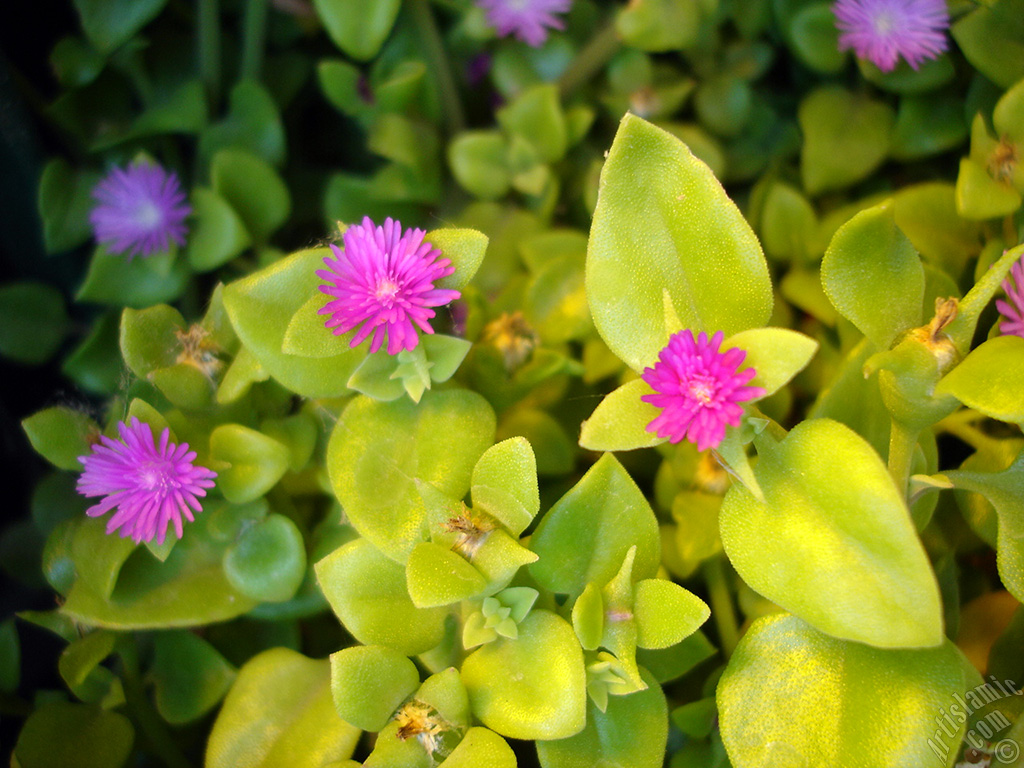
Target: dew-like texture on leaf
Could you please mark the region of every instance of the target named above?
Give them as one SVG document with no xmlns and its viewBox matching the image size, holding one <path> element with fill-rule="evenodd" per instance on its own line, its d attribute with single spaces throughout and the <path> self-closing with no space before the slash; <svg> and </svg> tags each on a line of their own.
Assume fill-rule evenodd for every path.
<svg viewBox="0 0 1024 768">
<path fill-rule="evenodd" d="M 316 768 L 351 756 L 361 731 L 339 718 L 332 702 L 330 664 L 325 660 L 313 660 L 286 648 L 274 648 L 255 656 L 240 670 L 213 727 L 206 752 L 205 768 Z"/>
<path fill-rule="evenodd" d="M 333 432 L 328 446 L 327 463 L 333 491 L 356 529 L 390 558 L 404 562 L 415 545 L 426 537 L 426 513 L 418 484 L 428 484 L 452 498 L 461 498 L 469 490 L 472 470 L 477 460 L 492 443 L 496 424 L 493 410 L 481 396 L 461 389 L 425 393 L 419 405 L 405 399 L 382 404 L 362 395 L 353 400 L 344 411 Z"/>
<path fill-rule="evenodd" d="M 734 483 L 722 503 L 720 525 L 723 545 L 738 573 L 753 589 L 826 633 L 884 648 L 935 646 L 942 641 L 942 612 L 937 582 L 904 502 L 885 466 L 864 439 L 842 424 L 826 419 L 813 419 L 796 426 L 780 444 L 760 443 L 755 475 L 766 499 L 761 502 L 742 486 Z"/>
<path fill-rule="evenodd" d="M 672 333 L 683 328 L 712 333 L 721 329 L 726 335 L 766 324 L 772 308 L 771 284 L 763 254 L 754 233 L 707 166 L 674 136 L 631 114 L 622 121 L 601 175 L 599 195 L 589 242 L 586 273 L 586 288 L 594 323 L 611 350 L 637 372 L 654 363 Z M 666 327 L 666 294 L 682 326 Z"/>
<path fill-rule="evenodd" d="M 489 728 L 507 737 L 522 739 L 561 739 L 577 733 L 584 728 L 586 717 L 585 673 L 582 650 L 570 625 L 557 615 L 545 610 L 534 610 L 519 626 L 519 636 L 516 640 L 501 639 L 483 646 L 463 661 L 462 673 L 474 714 Z"/>
<path fill-rule="evenodd" d="M 749 768 L 873 768 L 877 766 L 946 766 L 948 762 L 938 759 L 928 743 L 937 733 L 935 724 L 965 690 L 962 655 L 949 641 L 937 648 L 914 650 L 883 650 L 823 635 L 793 615 L 781 614 L 757 620 L 739 643 L 718 686 L 717 695 L 722 737 L 733 765 Z M 951 763 L 964 728 L 942 743 L 952 745 Z"/>
</svg>

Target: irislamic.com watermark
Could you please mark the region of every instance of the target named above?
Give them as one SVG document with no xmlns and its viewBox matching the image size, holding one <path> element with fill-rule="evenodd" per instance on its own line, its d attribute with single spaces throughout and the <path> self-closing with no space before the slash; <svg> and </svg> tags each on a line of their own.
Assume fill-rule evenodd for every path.
<svg viewBox="0 0 1024 768">
<path fill-rule="evenodd" d="M 953 696 L 955 702 L 940 710 L 934 719 L 938 727 L 927 743 L 941 765 L 946 765 L 951 751 L 958 750 L 961 742 L 956 738 L 960 729 L 976 712 L 989 705 L 1006 698 L 1024 695 L 1024 691 L 1011 680 L 1000 681 L 991 675 L 988 680 L 963 694 Z M 1009 738 L 999 738 L 1001 734 L 1013 724 L 1000 710 L 994 709 L 974 721 L 963 736 L 964 752 L 963 761 L 956 764 L 958 768 L 985 768 L 989 766 L 1010 765 L 1017 760 L 1021 752 L 1021 745 Z"/>
</svg>

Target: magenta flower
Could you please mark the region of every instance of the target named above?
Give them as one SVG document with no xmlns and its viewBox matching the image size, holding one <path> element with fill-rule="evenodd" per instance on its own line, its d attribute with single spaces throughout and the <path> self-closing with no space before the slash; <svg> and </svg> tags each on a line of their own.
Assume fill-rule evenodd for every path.
<svg viewBox="0 0 1024 768">
<path fill-rule="evenodd" d="M 564 29 L 564 22 L 552 14 L 568 12 L 571 6 L 571 0 L 477 0 L 477 5 L 485 11 L 488 21 L 496 30 L 499 36 L 505 37 L 513 34 L 519 39 L 533 47 L 538 47 L 544 43 L 548 34 L 548 28 Z"/>
<path fill-rule="evenodd" d="M 136 543 L 157 538 L 157 543 L 163 544 L 169 522 L 173 522 L 178 539 L 183 535 L 182 516 L 193 522 L 193 512 L 203 511 L 197 497 L 206 496 L 206 489 L 213 487 L 216 472 L 193 464 L 197 454 L 185 443 L 177 445 L 169 441 L 170 431 L 164 428 L 157 446 L 150 426 L 132 417 L 128 426 L 123 422 L 118 423 L 119 441 L 101 435 L 101 443 L 94 445 L 90 454 L 78 458 L 85 468 L 77 483 L 77 491 L 86 497 L 105 496 L 103 500 L 86 511 L 89 516 L 97 517 L 117 507 L 117 512 L 107 521 L 107 534 L 119 529 L 122 537 L 131 537 Z"/>
<path fill-rule="evenodd" d="M 115 167 L 99 182 L 92 192 L 92 197 L 98 202 L 89 215 L 96 239 L 114 254 L 127 254 L 129 260 L 137 254 L 144 257 L 169 250 L 172 241 L 184 246 L 187 229 L 184 223 L 191 210 L 176 174 L 165 170 L 159 165 L 138 161 L 123 169 Z"/>
<path fill-rule="evenodd" d="M 718 351 L 724 337 L 723 331 L 717 332 L 709 342 L 703 331 L 696 341 L 690 329 L 674 333 L 655 365 L 644 370 L 642 378 L 656 393 L 642 396 L 642 400 L 662 409 L 661 414 L 647 425 L 647 430 L 676 444 L 685 438 L 702 450 L 717 447 L 724 438 L 726 425 L 738 427 L 743 413 L 740 403 L 764 396 L 765 390 L 759 387 L 743 386 L 757 374 L 752 367 L 736 371 L 746 356 L 746 351 L 734 348 L 722 353 Z"/>
<path fill-rule="evenodd" d="M 949 25 L 949 16 L 945 0 L 839 0 L 832 7 L 838 29 L 840 50 L 853 49 L 859 58 L 870 60 L 884 72 L 893 71 L 901 55 L 914 70 L 925 60 L 935 58 L 948 48 L 945 32 Z"/>
<path fill-rule="evenodd" d="M 425 231 L 417 229 L 402 230 L 400 223 L 388 217 L 381 228 L 365 217 L 362 223 L 348 228 L 343 235 L 344 251 L 332 244 L 333 257 L 323 259 L 329 269 L 317 271 L 317 275 L 326 281 L 319 289 L 333 298 L 319 310 L 319 314 L 331 315 L 324 325 L 338 336 L 358 328 L 349 345 L 355 347 L 372 334 L 370 352 L 377 352 L 386 338 L 388 355 L 414 349 L 419 340 L 416 328 L 427 334 L 434 333 L 428 321 L 435 316 L 434 307 L 446 305 L 461 296 L 458 290 L 434 288 L 435 282 L 455 271 L 449 259 L 439 258 L 442 252 L 423 240 Z"/>
<path fill-rule="evenodd" d="M 1010 302 L 1000 299 L 996 301 L 996 306 L 1004 318 L 1000 324 L 1000 333 L 1008 335 L 1016 335 L 1024 338 L 1024 256 L 1010 269 L 1010 276 L 1003 282 L 1002 286 Z"/>
</svg>

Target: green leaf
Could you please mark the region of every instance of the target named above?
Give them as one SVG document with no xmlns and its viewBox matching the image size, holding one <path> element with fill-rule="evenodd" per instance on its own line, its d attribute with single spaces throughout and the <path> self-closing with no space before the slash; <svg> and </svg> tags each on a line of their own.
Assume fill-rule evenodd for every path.
<svg viewBox="0 0 1024 768">
<path fill-rule="evenodd" d="M 310 659 L 287 648 L 273 648 L 252 658 L 240 670 L 212 729 L 206 751 L 205 768 L 237 768 L 242 765 L 254 768 L 320 768 L 348 758 L 354 750 L 361 733 L 357 728 L 340 719 L 334 711 L 330 689 L 330 669 L 327 661 Z"/>
<path fill-rule="evenodd" d="M 190 199 L 193 210 L 193 222 L 186 250 L 187 259 L 194 270 L 201 272 L 210 271 L 226 263 L 239 254 L 252 242 L 243 222 L 224 198 L 213 190 L 198 187 L 192 190 Z"/>
<path fill-rule="evenodd" d="M 721 348 L 723 352 L 734 347 L 744 349 L 747 353 L 739 370 L 752 366 L 756 371 L 756 376 L 748 382 L 752 386 L 759 386 L 766 390 L 765 397 L 770 396 L 784 386 L 798 373 L 806 367 L 818 350 L 818 342 L 798 332 L 782 328 L 754 328 L 734 335 L 726 340 Z"/>
<path fill-rule="evenodd" d="M 559 739 L 574 735 L 584 728 L 586 717 L 586 685 L 582 651 L 570 625 L 558 616 L 546 610 L 533 610 L 519 626 L 517 640 L 501 638 L 481 647 L 464 660 L 461 670 L 474 715 L 488 727 L 506 737 L 522 739 Z"/>
<path fill-rule="evenodd" d="M 498 122 L 507 133 L 524 139 L 542 162 L 555 162 L 563 157 L 567 148 L 567 130 L 564 115 L 561 108 L 557 87 L 553 84 L 539 84 L 525 90 L 510 103 L 498 110 L 496 115 Z"/>
<path fill-rule="evenodd" d="M 589 419 L 582 423 L 579 444 L 584 448 L 597 451 L 618 451 L 652 447 L 665 442 L 665 438 L 661 438 L 645 428 L 661 413 L 658 408 L 642 400 L 642 396 L 655 393 L 643 379 L 637 378 L 619 387 L 604 398 Z"/>
<path fill-rule="evenodd" d="M 832 304 L 880 349 L 887 349 L 899 334 L 920 324 L 925 283 L 924 272 L 920 259 L 907 237 L 896 227 L 892 202 L 887 202 L 879 206 L 860 212 L 840 228 L 830 243 L 822 264 L 822 282 Z"/>
<path fill-rule="evenodd" d="M 448 768 L 478 768 L 483 765 L 489 768 L 516 768 L 517 763 L 515 754 L 505 740 L 487 728 L 473 727 L 467 732 L 458 745 L 444 761 Z"/>
<path fill-rule="evenodd" d="M 256 603 L 232 588 L 222 572 L 223 544 L 211 542 L 206 533 L 206 515 L 200 514 L 193 523 L 188 523 L 184 538 L 175 545 L 163 563 L 144 547 L 133 547 L 131 540 L 103 534 L 103 520 L 88 521 L 79 526 L 82 531 L 94 526 L 95 536 L 74 541 L 74 564 L 81 571 L 61 609 L 65 614 L 84 624 L 120 630 L 194 626 L 228 620 L 249 611 Z M 98 547 L 105 541 L 116 556 L 110 563 L 102 561 L 107 555 Z M 96 578 L 87 578 L 81 572 L 86 565 L 97 570 Z"/>
<path fill-rule="evenodd" d="M 819 253 L 817 242 L 819 226 L 816 213 L 808 201 L 799 191 L 784 183 L 774 183 L 767 192 L 761 214 L 760 232 L 765 251 L 772 258 L 797 262 L 809 260 Z M 830 17 L 832 11 L 825 5 Z"/>
<path fill-rule="evenodd" d="M 842 70 L 847 58 L 846 53 L 839 48 L 838 41 L 839 35 L 831 6 L 826 3 L 810 3 L 802 7 L 790 20 L 789 38 L 792 42 L 792 48 L 803 63 L 818 72 L 825 74 L 833 74 Z"/>
<path fill-rule="evenodd" d="M 225 574 L 233 587 L 246 596 L 264 602 L 282 602 L 293 597 L 301 584 L 306 572 L 306 554 L 302 534 L 292 520 L 280 514 L 272 513 L 262 520 L 244 529 L 237 541 L 230 546 L 225 555 L 224 564 Z"/>
<path fill-rule="evenodd" d="M 502 135 L 496 131 L 468 131 L 460 134 L 451 141 L 448 147 L 448 159 L 453 175 L 460 186 L 481 200 L 492 200 L 502 197 L 508 192 L 511 182 L 511 172 L 508 166 L 506 141 Z"/>
<path fill-rule="evenodd" d="M 104 314 L 96 321 L 83 341 L 63 361 L 60 371 L 83 389 L 93 394 L 112 395 L 119 388 L 124 370 L 118 349 L 119 323 L 119 312 L 112 311 Z"/>
<path fill-rule="evenodd" d="M 142 308 L 176 299 L 184 289 L 188 276 L 187 266 L 183 259 L 177 259 L 174 251 L 130 260 L 124 256 L 111 254 L 99 246 L 92 256 L 85 279 L 76 296 L 77 300 L 113 306 Z"/>
<path fill-rule="evenodd" d="M 601 186 L 590 237 L 586 274 L 586 289 L 593 319 L 600 335 L 617 356 L 638 372 L 654 362 L 675 328 L 666 327 L 666 300 L 670 303 L 684 328 L 712 333 L 721 329 L 727 335 L 766 323 L 772 308 L 771 285 L 767 267 L 754 233 L 709 170 L 677 138 L 629 114 L 622 121 L 601 176 Z"/>
<path fill-rule="evenodd" d="M 189 723 L 207 713 L 225 696 L 236 676 L 236 670 L 205 640 L 188 631 L 159 632 L 154 639 L 155 651 L 153 665 L 150 671 L 155 687 L 155 701 L 158 712 L 169 724 Z"/>
<path fill-rule="evenodd" d="M 83 30 L 92 44 L 102 53 L 109 53 L 125 43 L 158 15 L 166 4 L 168 0 L 74 0 L 75 7 L 80 17 Z"/>
<path fill-rule="evenodd" d="M 199 149 L 201 157 L 211 160 L 219 150 L 228 147 L 239 148 L 250 152 L 275 165 L 282 163 L 285 157 L 285 136 L 277 106 L 268 92 L 255 80 L 242 80 L 233 87 L 228 96 L 228 114 L 223 120 L 207 128 L 200 136 Z"/>
<path fill-rule="evenodd" d="M 45 458 L 59 468 L 78 472 L 83 469 L 77 457 L 89 454 L 92 444 L 98 439 L 100 432 L 99 426 L 86 414 L 61 406 L 57 406 L 45 409 L 23 420 L 22 425 L 34 449 Z"/>
<path fill-rule="evenodd" d="M 399 705 L 419 687 L 419 674 L 413 662 L 397 651 L 383 646 L 353 646 L 334 653 L 330 656 L 331 674 L 331 687 L 336 711 L 343 720 L 367 731 L 381 731 L 388 722 Z"/>
<path fill-rule="evenodd" d="M 547 512 L 531 537 L 530 547 L 541 558 L 530 566 L 530 573 L 536 581 L 552 592 L 579 595 L 589 581 L 603 586 L 614 577 L 631 547 L 637 547 L 633 573 L 636 579 L 653 577 L 660 561 L 660 538 L 656 520 L 646 500 L 629 475 L 612 454 L 604 454 L 574 487 Z"/>
<path fill-rule="evenodd" d="M 453 604 L 478 595 L 487 588 L 487 581 L 473 565 L 460 555 L 448 548 L 432 542 L 422 542 L 414 547 L 406 564 L 408 591 L 414 605 L 421 609 Z"/>
<path fill-rule="evenodd" d="M 543 339 L 552 345 L 574 340 L 580 340 L 592 336 L 593 326 L 585 292 L 584 264 L 578 257 L 568 255 L 549 260 L 538 271 L 531 281 L 524 300 L 524 310 L 528 319 Z"/>
<path fill-rule="evenodd" d="M 716 650 L 703 633 L 699 630 L 677 644 L 666 649 L 654 650 L 637 649 L 636 660 L 639 666 L 650 671 L 661 684 L 677 679 L 707 659 L 715 655 Z"/>
<path fill-rule="evenodd" d="M 350 633 L 362 644 L 387 646 L 407 655 L 421 654 L 437 646 L 444 639 L 447 610 L 443 608 L 420 609 L 415 606 L 409 596 L 405 568 L 382 554 L 365 539 L 357 539 L 339 548 L 316 564 L 315 569 L 320 586 L 332 609 Z"/>
<path fill-rule="evenodd" d="M 403 562 L 418 542 L 426 538 L 426 512 L 417 487 L 420 483 L 429 484 L 446 495 L 460 499 L 469 488 L 472 468 L 494 437 L 495 417 L 489 405 L 477 394 L 463 390 L 427 391 L 418 406 L 405 399 L 382 404 L 363 396 L 355 398 L 342 414 L 328 444 L 327 465 L 332 488 L 354 527 L 389 557 Z"/>
<path fill-rule="evenodd" d="M 926 260 L 942 268 L 951 275 L 961 274 L 968 259 L 980 252 L 979 228 L 977 223 L 965 220 L 956 214 L 955 189 L 952 184 L 934 182 L 904 187 L 894 197 L 896 226 L 903 231 Z"/>
<path fill-rule="evenodd" d="M 636 583 L 634 589 L 634 612 L 637 628 L 637 647 L 659 650 L 674 645 L 695 632 L 710 617 L 710 609 L 702 600 L 677 584 L 664 579 L 643 579 Z"/>
<path fill-rule="evenodd" d="M 974 350 L 939 382 L 935 389 L 935 396 L 952 395 L 969 407 L 995 419 L 1018 424 L 1024 423 L 1024 339 L 1011 335 L 1004 335 L 988 340 Z"/>
<path fill-rule="evenodd" d="M 426 359 L 430 363 L 429 372 L 431 380 L 439 383 L 447 381 L 454 375 L 470 350 L 472 343 L 465 339 L 439 334 L 421 335 L 420 340 Z"/>
<path fill-rule="evenodd" d="M 265 242 L 288 218 L 291 208 L 290 197 L 286 186 L 272 166 L 259 157 L 238 149 L 225 149 L 218 152 L 211 161 L 211 180 L 214 190 L 227 201 L 242 220 L 248 233 L 258 242 Z"/>
<path fill-rule="evenodd" d="M 377 55 L 395 23 L 400 6 L 400 0 L 383 0 L 367 5 L 359 0 L 314 0 L 313 5 L 316 12 L 332 40 L 344 53 L 358 60 L 369 61 Z"/>
<path fill-rule="evenodd" d="M 435 286 L 439 288 L 461 290 L 466 286 L 476 273 L 484 259 L 489 240 L 487 236 L 475 229 L 461 228 L 443 228 L 428 232 L 424 239 L 442 252 L 442 257 L 450 260 L 455 269 L 454 273 L 439 280 Z"/>
<path fill-rule="evenodd" d="M 58 663 L 60 674 L 70 689 L 82 700 L 88 703 L 100 702 L 110 689 L 114 677 L 110 671 L 98 665 L 112 653 L 115 645 L 116 634 L 99 629 L 77 639 L 66 647 L 62 653 Z"/>
<path fill-rule="evenodd" d="M 362 350 L 351 350 L 342 345 L 336 354 L 321 358 L 299 357 L 282 351 L 286 333 L 293 318 L 318 292 L 319 279 L 314 272 L 322 266 L 324 257 L 331 254 L 328 248 L 317 248 L 296 253 L 225 287 L 224 304 L 234 328 L 245 347 L 268 373 L 296 394 L 308 397 L 336 396 L 347 393 L 346 382 L 364 356 Z M 322 331 L 332 341 L 337 341 L 327 330 Z"/>
<path fill-rule="evenodd" d="M 987 169 L 973 159 L 961 158 L 956 184 L 956 201 L 958 213 L 966 219 L 981 220 L 1001 217 L 1013 213 L 1021 206 L 1022 196 L 1015 188 L 992 178 Z"/>
<path fill-rule="evenodd" d="M 909 96 L 901 99 L 893 135 L 892 154 L 894 158 L 905 161 L 919 159 L 957 148 L 967 136 L 968 130 L 964 117 L 962 100 L 956 96 L 950 95 L 945 97 L 928 95 L 924 96 Z"/>
<path fill-rule="evenodd" d="M 951 764 L 965 726 L 953 724 L 957 731 L 947 744 L 953 748 L 948 760 L 938 760 L 931 746 L 936 735 L 934 717 L 944 714 L 966 687 L 958 650 L 948 641 L 938 648 L 918 650 L 881 650 L 823 635 L 794 616 L 782 614 L 759 619 L 741 639 L 717 688 L 722 738 L 732 764 L 752 768 L 826 764 L 835 768 L 853 768 L 869 764 L 918 766 Z M 817 719 L 825 702 L 848 715 L 841 718 Z"/>
<path fill-rule="evenodd" d="M 275 485 L 288 469 L 291 456 L 287 446 L 255 430 L 236 424 L 222 424 L 210 434 L 210 448 L 211 464 L 219 473 L 216 479 L 217 486 L 229 501 L 236 504 L 244 504 L 262 496 Z"/>
<path fill-rule="evenodd" d="M 178 310 L 166 305 L 158 305 L 141 310 L 126 309 L 122 312 L 120 331 L 120 349 L 126 364 L 135 375 L 146 379 L 153 371 L 174 365 L 181 347 L 178 335 L 185 330 L 185 321 Z"/>
<path fill-rule="evenodd" d="M 20 645 L 14 619 L 12 617 L 0 623 L 0 692 L 7 694 L 14 694 L 19 686 L 21 661 Z"/>
<path fill-rule="evenodd" d="M 753 471 L 766 499 L 760 502 L 741 485 L 734 483 L 724 499 L 720 514 L 721 537 L 727 553 L 743 580 L 759 593 L 818 628 L 834 636 L 884 648 L 934 646 L 942 642 L 942 613 L 937 583 L 904 502 L 885 466 L 871 447 L 847 427 L 827 419 L 811 419 L 796 426 L 780 444 L 758 441 L 759 459 Z M 831 467 L 843 467 L 842 482 L 836 482 Z"/>
<path fill-rule="evenodd" d="M 639 0 L 620 9 L 615 20 L 616 28 L 626 43 L 643 51 L 660 52 L 684 49 L 692 45 L 697 39 L 701 17 L 699 4 L 678 0 Z"/>
<path fill-rule="evenodd" d="M 998 0 L 990 5 L 979 6 L 953 24 L 950 31 L 967 60 L 984 76 L 1002 88 L 1009 88 L 1024 76 L 1024 45 L 1020 20 L 1024 14 L 1024 3 L 1019 0 Z"/>
<path fill-rule="evenodd" d="M 13 752 L 12 764 L 27 768 L 120 768 L 126 762 L 132 749 L 134 732 L 130 721 L 121 714 L 104 710 L 97 705 L 83 705 L 50 700 L 30 715 L 22 728 Z"/>
<path fill-rule="evenodd" d="M 642 675 L 647 685 L 646 689 L 625 696 L 614 695 L 609 697 L 606 708 L 603 712 L 590 701 L 587 709 L 587 722 L 584 730 L 572 737 L 555 741 L 540 741 L 536 744 L 542 768 L 585 768 L 591 766 L 600 766 L 610 768 L 661 768 L 664 762 L 668 735 L 668 710 L 664 693 L 651 674 L 645 671 Z"/>
<path fill-rule="evenodd" d="M 482 509 L 503 524 L 513 535 L 518 536 L 528 527 L 539 510 L 540 504 L 535 457 L 528 441 L 520 436 L 500 442 L 488 449 L 480 458 L 473 469 L 471 487 L 474 508 Z"/>
<path fill-rule="evenodd" d="M 95 204 L 91 194 L 101 175 L 92 171 L 73 169 L 63 158 L 56 158 L 46 163 L 40 180 L 38 204 L 43 226 L 43 237 L 47 252 L 52 254 L 70 250 L 91 238 L 93 232 L 88 216 Z"/>
<path fill-rule="evenodd" d="M 801 154 L 801 175 L 805 189 L 813 195 L 832 189 L 842 189 L 866 178 L 880 165 L 887 155 L 894 115 L 890 107 L 885 104 L 834 86 L 824 86 L 810 93 L 800 104 L 798 118 L 804 137 Z"/>
</svg>

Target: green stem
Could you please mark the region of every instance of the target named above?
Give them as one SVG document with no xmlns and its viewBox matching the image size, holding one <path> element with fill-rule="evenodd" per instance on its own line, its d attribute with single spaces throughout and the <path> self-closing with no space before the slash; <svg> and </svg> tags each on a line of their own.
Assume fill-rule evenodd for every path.
<svg viewBox="0 0 1024 768">
<path fill-rule="evenodd" d="M 409 0 L 409 7 L 422 37 L 430 68 L 436 79 L 443 110 L 450 134 L 456 134 L 465 129 L 465 118 L 448 57 L 430 5 L 430 0 Z"/>
<path fill-rule="evenodd" d="M 198 0 L 198 40 L 199 70 L 209 99 L 212 106 L 216 106 L 219 100 L 221 74 L 219 12 L 219 0 Z"/>
<path fill-rule="evenodd" d="M 241 78 L 259 80 L 262 66 L 267 22 L 268 0 L 249 0 L 245 12 L 243 32 L 243 44 L 241 64 Z"/>
<path fill-rule="evenodd" d="M 563 97 L 570 95 L 573 91 L 597 74 L 619 49 L 622 42 L 615 27 L 614 23 L 610 23 L 593 37 L 574 59 L 559 79 L 558 84 L 560 92 Z"/>
<path fill-rule="evenodd" d="M 150 743 L 153 753 L 159 756 L 169 768 L 190 768 L 190 763 L 181 751 L 166 725 L 150 702 L 145 691 L 139 668 L 137 640 L 133 635 L 120 642 L 119 652 L 122 662 L 122 680 L 126 701 L 129 711 L 146 740 Z"/>
<path fill-rule="evenodd" d="M 888 467 L 901 495 L 906 499 L 911 468 L 918 436 L 918 432 L 893 419 L 890 435 Z"/>
<path fill-rule="evenodd" d="M 730 657 L 738 642 L 739 634 L 736 615 L 726 579 L 724 565 L 724 556 L 717 556 L 705 561 L 703 568 L 704 575 L 708 587 L 711 612 L 714 618 L 725 658 Z"/>
</svg>

